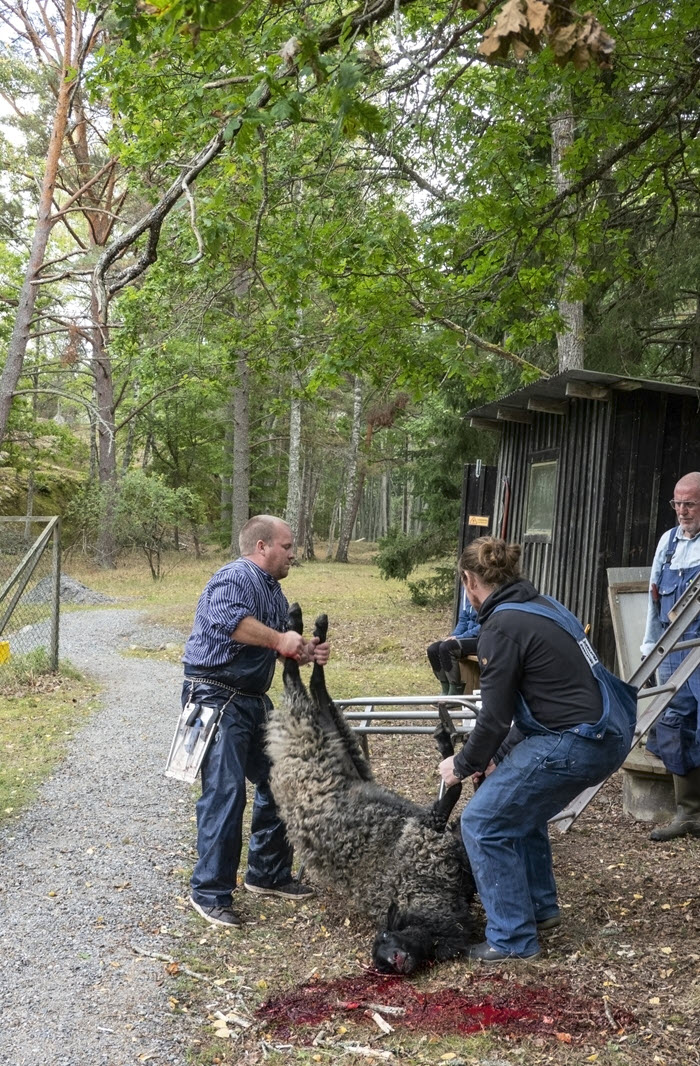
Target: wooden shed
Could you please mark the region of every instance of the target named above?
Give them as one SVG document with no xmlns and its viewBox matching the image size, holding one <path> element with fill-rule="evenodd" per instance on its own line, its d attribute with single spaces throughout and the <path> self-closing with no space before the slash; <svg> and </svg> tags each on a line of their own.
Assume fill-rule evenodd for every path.
<svg viewBox="0 0 700 1066">
<path fill-rule="evenodd" d="M 469 412 L 472 426 L 500 431 L 501 437 L 497 467 L 468 466 L 465 471 L 460 545 L 488 531 L 523 544 L 522 570 L 544 593 L 557 597 L 586 624 L 590 623 L 592 640 L 606 665 L 615 669 L 615 642 L 608 600 L 606 571 L 612 567 L 650 566 L 659 537 L 676 522 L 669 504 L 675 483 L 683 473 L 700 469 L 700 389 L 588 371 L 569 371 L 535 383 Z"/>
</svg>

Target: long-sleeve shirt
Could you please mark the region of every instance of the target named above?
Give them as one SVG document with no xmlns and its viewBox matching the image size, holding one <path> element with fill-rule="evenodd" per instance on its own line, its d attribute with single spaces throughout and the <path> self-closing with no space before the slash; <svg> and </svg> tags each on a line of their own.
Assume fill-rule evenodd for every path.
<svg viewBox="0 0 700 1066">
<path fill-rule="evenodd" d="M 283 632 L 287 629 L 288 604 L 278 581 L 246 557 L 242 557 L 227 564 L 212 576 L 201 595 L 197 606 L 192 632 L 186 643 L 183 656 L 186 676 L 198 675 L 220 680 L 235 687 L 255 692 L 266 691 L 272 679 L 277 655 L 273 649 L 240 643 L 231 636 L 245 617 L 251 617 L 272 629 Z"/>
<path fill-rule="evenodd" d="M 462 639 L 476 637 L 480 628 L 478 620 L 477 612 L 466 597 L 466 593 L 462 591 L 463 600 L 456 626 L 451 634 L 452 637 Z"/>
<path fill-rule="evenodd" d="M 516 709 L 518 691 L 522 694 L 535 720 L 550 730 L 563 731 L 585 722 L 592 724 L 598 721 L 602 713 L 602 701 L 599 687 L 576 641 L 550 619 L 517 611 L 492 612 L 498 604 L 509 602 L 521 603 L 534 600 L 549 606 L 529 581 L 520 579 L 495 590 L 482 604 L 478 615 L 481 626 L 477 649 L 480 665 L 480 689 L 482 705 L 473 731 L 454 761 L 455 770 L 463 776 L 484 770 L 497 753 L 501 755 L 522 737 L 516 727 L 511 728 Z"/>
</svg>

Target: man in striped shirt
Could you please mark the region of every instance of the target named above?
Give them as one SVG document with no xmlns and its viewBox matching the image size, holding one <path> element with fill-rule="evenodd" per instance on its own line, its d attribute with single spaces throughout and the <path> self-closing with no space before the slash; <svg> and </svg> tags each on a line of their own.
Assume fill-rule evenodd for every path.
<svg viewBox="0 0 700 1066">
<path fill-rule="evenodd" d="M 209 923 L 231 927 L 242 924 L 232 905 L 242 844 L 242 826 L 247 779 L 256 785 L 244 887 L 251 892 L 296 900 L 308 897 L 314 890 L 292 879 L 292 854 L 269 787 L 269 763 L 265 750 L 265 726 L 272 703 L 266 694 L 272 680 L 278 656 L 292 657 L 301 663 L 328 662 L 329 646 L 287 630 L 288 604 L 279 583 L 287 575 L 295 554 L 291 528 L 277 516 L 259 515 L 249 520 L 239 534 L 240 557 L 215 572 L 201 595 L 183 657 L 185 676 L 181 700 L 219 707 L 224 711 L 202 765 L 202 794 L 197 804 L 198 858 L 191 880 L 191 904 Z"/>
</svg>

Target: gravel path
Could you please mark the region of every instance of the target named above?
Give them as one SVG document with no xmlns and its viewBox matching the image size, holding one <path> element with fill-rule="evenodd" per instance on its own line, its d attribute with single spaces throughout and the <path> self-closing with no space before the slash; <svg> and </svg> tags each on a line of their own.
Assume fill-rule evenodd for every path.
<svg viewBox="0 0 700 1066">
<path fill-rule="evenodd" d="M 183 869 L 191 865 L 193 854 L 192 802 L 187 786 L 166 779 L 162 772 L 177 717 L 180 670 L 169 663 L 122 657 L 118 651 L 131 645 L 154 646 L 166 641 L 182 642 L 182 636 L 145 626 L 135 610 L 104 609 L 61 616 L 61 655 L 102 684 L 101 708 L 72 741 L 68 754 L 29 811 L 0 834 L 0 1063 L 15 1066 L 124 1066 L 140 1062 L 183 1065 L 198 1021 L 172 1012 L 167 1001 L 173 987 L 157 954 L 177 955 L 178 936 L 192 928 L 190 912 L 183 904 Z"/>
</svg>

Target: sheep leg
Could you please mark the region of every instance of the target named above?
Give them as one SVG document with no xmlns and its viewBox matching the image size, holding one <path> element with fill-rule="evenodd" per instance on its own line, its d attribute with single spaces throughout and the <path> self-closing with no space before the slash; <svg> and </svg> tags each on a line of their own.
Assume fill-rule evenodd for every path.
<svg viewBox="0 0 700 1066">
<path fill-rule="evenodd" d="M 458 783 L 446 789 L 442 796 L 435 802 L 428 812 L 428 823 L 439 832 L 444 832 L 451 814 L 461 794 L 462 786 Z M 454 740 L 455 730 L 454 725 L 444 705 L 438 705 L 438 710 L 440 721 L 433 734 L 442 760 L 454 755 Z"/>
<path fill-rule="evenodd" d="M 440 754 L 443 759 L 454 755 L 454 747 L 453 738 L 455 734 L 455 727 L 445 704 L 438 704 L 437 708 L 440 721 L 433 734 Z"/>
<path fill-rule="evenodd" d="M 309 686 L 312 697 L 319 708 L 323 710 L 328 710 L 332 703 L 326 687 L 324 666 L 314 662 Z M 314 630 L 314 637 L 318 638 L 319 643 L 323 643 L 327 640 L 328 624 L 328 616 L 324 613 L 317 617 Z"/>
<path fill-rule="evenodd" d="M 444 793 L 433 805 L 427 812 L 427 816 L 426 823 L 439 832 L 444 832 L 446 828 L 449 818 L 456 804 L 460 797 L 463 785 L 459 782 L 447 788 Z"/>
<path fill-rule="evenodd" d="M 290 657 L 285 657 L 283 671 L 283 684 L 286 692 L 306 696 L 306 690 L 301 678 L 298 661 Z M 300 605 L 296 602 L 290 605 L 288 615 L 288 623 L 289 629 L 298 633 L 303 634 L 303 617 Z"/>
<path fill-rule="evenodd" d="M 289 606 L 288 615 L 288 628 L 300 634 L 303 634 L 303 617 L 301 608 L 298 602 L 294 602 Z"/>
<path fill-rule="evenodd" d="M 356 780 L 373 781 L 373 775 L 368 763 L 363 756 L 353 731 L 348 725 L 342 714 L 335 705 L 327 690 L 324 666 L 314 662 L 309 685 L 311 696 L 318 713 L 317 722 L 327 735 L 341 742 L 344 752 L 344 766 L 349 781 Z M 322 644 L 327 640 L 328 624 L 328 617 L 325 613 L 318 616 L 315 623 L 314 634 Z"/>
</svg>

